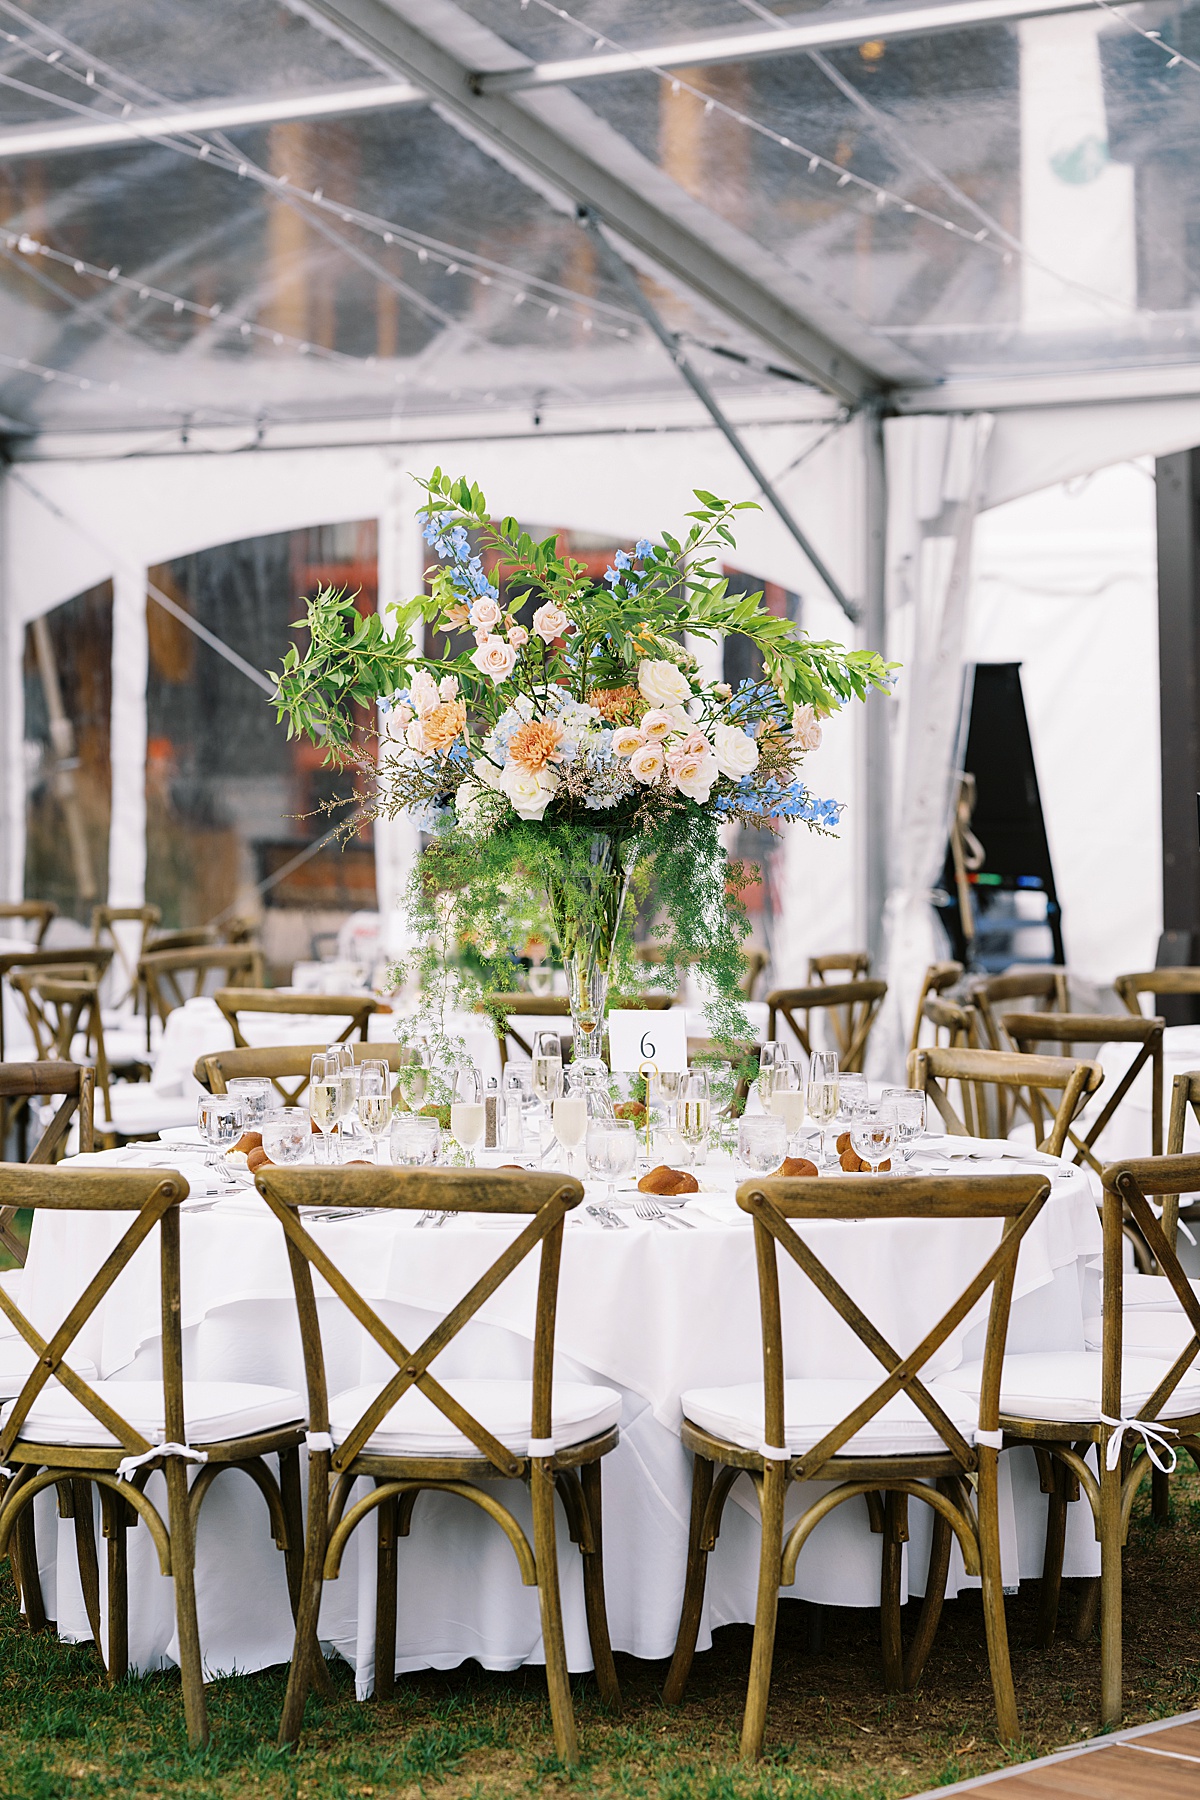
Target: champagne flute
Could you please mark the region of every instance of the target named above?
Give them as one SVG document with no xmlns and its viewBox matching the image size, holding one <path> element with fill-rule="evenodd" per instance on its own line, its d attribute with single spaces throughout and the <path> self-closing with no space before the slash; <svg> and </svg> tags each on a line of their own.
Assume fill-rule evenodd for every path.
<svg viewBox="0 0 1200 1800">
<path fill-rule="evenodd" d="M 786 1046 L 774 1040 L 768 1040 L 759 1049 L 759 1072 L 756 1084 L 763 1110 L 769 1113 L 772 1109 L 776 1070 L 787 1065 L 790 1060 Z"/>
<path fill-rule="evenodd" d="M 340 1059 L 332 1059 L 324 1053 L 316 1053 L 311 1058 L 308 1094 L 310 1115 L 321 1135 L 323 1150 L 321 1161 L 328 1163 L 333 1161 L 331 1134 L 338 1118 L 341 1098 Z"/>
<path fill-rule="evenodd" d="M 706 1154 L 710 1119 L 711 1103 L 709 1078 L 706 1070 L 690 1070 L 682 1077 L 678 1099 L 678 1133 L 689 1152 L 689 1167 L 694 1168 L 703 1150 Z"/>
<path fill-rule="evenodd" d="M 810 1059 L 806 1101 L 808 1115 L 820 1128 L 819 1166 L 828 1167 L 826 1147 L 827 1127 L 838 1111 L 838 1058 L 836 1052 L 814 1051 Z"/>
<path fill-rule="evenodd" d="M 359 1066 L 357 1106 L 359 1121 L 373 1142 L 374 1161 L 379 1162 L 381 1141 L 389 1127 L 391 1113 L 390 1072 L 385 1061 L 366 1060 Z"/>
<path fill-rule="evenodd" d="M 771 1109 L 774 1115 L 783 1119 L 788 1140 L 789 1154 L 805 1118 L 805 1090 L 798 1065 L 790 1062 L 785 1065 L 777 1066 L 772 1072 Z"/>
<path fill-rule="evenodd" d="M 588 1126 L 588 1108 L 586 1087 L 573 1082 L 566 1093 L 555 1096 L 551 1103 L 551 1117 L 554 1136 L 566 1154 L 566 1165 L 568 1174 L 572 1173 L 572 1152 L 583 1143 Z"/>
<path fill-rule="evenodd" d="M 458 1070 L 455 1078 L 454 1097 L 451 1104 L 450 1127 L 452 1137 L 467 1155 L 469 1167 L 476 1167 L 474 1151 L 484 1134 L 486 1118 L 482 1077 L 479 1070 L 473 1066 Z"/>
</svg>

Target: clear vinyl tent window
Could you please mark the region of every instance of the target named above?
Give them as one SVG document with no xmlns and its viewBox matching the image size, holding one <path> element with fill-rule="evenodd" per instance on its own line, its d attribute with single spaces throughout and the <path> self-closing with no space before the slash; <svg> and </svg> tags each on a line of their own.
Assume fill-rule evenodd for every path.
<svg viewBox="0 0 1200 1800">
<path fill-rule="evenodd" d="M 284 979 L 291 961 L 317 954 L 349 913 L 377 906 L 371 828 L 303 856 L 332 826 L 352 817 L 353 775 L 326 768 L 319 746 L 288 741 L 266 694 L 152 599 L 147 603 L 149 670 L 147 698 L 147 899 L 161 908 L 165 925 L 191 927 L 247 918 L 259 924 L 267 961 L 276 978 Z M 358 591 L 364 611 L 376 608 L 376 525 L 370 521 L 285 532 L 211 548 L 149 571 L 153 584 L 257 669 L 277 668 L 306 595 L 322 584 Z"/>
</svg>

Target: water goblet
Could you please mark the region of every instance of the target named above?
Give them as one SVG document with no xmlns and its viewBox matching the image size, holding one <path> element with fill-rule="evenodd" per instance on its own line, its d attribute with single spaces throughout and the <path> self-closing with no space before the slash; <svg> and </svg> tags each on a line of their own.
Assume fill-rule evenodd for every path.
<svg viewBox="0 0 1200 1800">
<path fill-rule="evenodd" d="M 199 1129 L 209 1146 L 209 1152 L 205 1160 L 206 1168 L 215 1169 L 218 1163 L 218 1156 L 236 1142 L 243 1128 L 243 1109 L 239 1100 L 227 1094 L 202 1096 L 199 1102 L 197 1116 Z"/>
<path fill-rule="evenodd" d="M 311 1122 L 309 1113 L 306 1108 L 285 1106 L 268 1113 L 261 1126 L 263 1149 L 271 1164 L 285 1165 L 297 1163 L 308 1154 L 311 1144 Z"/>
<path fill-rule="evenodd" d="M 867 1107 L 856 1113 L 851 1124 L 851 1144 L 858 1157 L 869 1164 L 871 1175 L 877 1175 L 881 1164 L 889 1159 L 897 1139 L 896 1113 L 893 1107 L 882 1105 Z"/>
<path fill-rule="evenodd" d="M 271 1103 L 276 1094 L 272 1083 L 265 1078 L 247 1077 L 234 1077 L 227 1084 L 227 1093 L 241 1103 L 243 1111 L 243 1130 L 261 1131 L 263 1121 L 272 1109 Z"/>
<path fill-rule="evenodd" d="M 451 1103 L 450 1124 L 451 1135 L 467 1156 L 469 1167 L 476 1167 L 474 1151 L 484 1134 L 486 1119 L 481 1072 L 472 1066 L 458 1070 L 455 1077 L 454 1096 Z"/>
<path fill-rule="evenodd" d="M 773 1114 L 757 1115 L 744 1114 L 738 1125 L 738 1153 L 741 1160 L 755 1173 L 768 1174 L 778 1168 L 784 1159 L 787 1143 L 786 1127 L 783 1119 Z"/>
<path fill-rule="evenodd" d="M 604 1205 L 611 1208 L 615 1202 L 616 1182 L 635 1168 L 637 1153 L 637 1132 L 632 1122 L 613 1120 L 593 1120 L 588 1124 L 586 1138 L 586 1157 L 589 1170 L 607 1181 Z"/>
<path fill-rule="evenodd" d="M 900 1158 L 906 1162 L 915 1152 L 918 1139 L 923 1136 L 927 1128 L 927 1100 L 924 1090 L 900 1087 L 884 1087 L 881 1094 L 881 1103 L 894 1107 L 897 1126 L 897 1147 Z"/>
</svg>

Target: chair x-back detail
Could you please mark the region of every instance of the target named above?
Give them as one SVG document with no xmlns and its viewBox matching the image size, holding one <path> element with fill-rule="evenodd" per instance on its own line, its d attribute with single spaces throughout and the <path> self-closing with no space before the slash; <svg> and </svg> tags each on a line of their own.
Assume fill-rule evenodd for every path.
<svg viewBox="0 0 1200 1800">
<path fill-rule="evenodd" d="M 57 904 L 51 901 L 27 900 L 0 904 L 0 922 L 9 921 L 35 926 L 31 947 L 42 948 L 50 925 L 58 913 Z"/>
<path fill-rule="evenodd" d="M 1133 1015 L 1142 1016 L 1141 996 L 1147 995 L 1154 1001 L 1164 998 L 1195 997 L 1200 996 L 1200 967 L 1161 967 L 1150 971 L 1130 973 L 1117 976 L 1113 985 L 1119 997 Z M 1161 1010 L 1156 1005 L 1153 1010 L 1157 1012 Z"/>
<path fill-rule="evenodd" d="M 328 1041 L 344 1043 L 356 1037 L 365 1042 L 371 1016 L 383 1009 L 383 1003 L 373 994 L 357 993 L 344 995 L 281 993 L 276 990 L 250 987 L 220 988 L 214 996 L 217 1006 L 231 1027 L 236 1048 L 250 1048 L 242 1031 L 241 1016 L 252 1014 L 286 1017 L 324 1017 L 345 1021 L 337 1036 Z"/>
<path fill-rule="evenodd" d="M 164 1024 L 171 1011 L 204 992 L 206 982 L 213 973 L 220 976 L 218 987 L 261 988 L 263 979 L 263 953 L 253 945 L 203 944 L 194 947 L 147 951 L 138 961 L 138 976 L 146 991 L 148 1043 L 150 1014 L 157 1014 Z"/>
<path fill-rule="evenodd" d="M 605 1613 L 602 1564 L 600 1460 L 616 1443 L 620 1398 L 612 1389 L 554 1382 L 555 1316 L 564 1219 L 584 1194 L 578 1181 L 554 1174 L 497 1171 L 291 1170 L 265 1168 L 255 1182 L 286 1234 L 305 1354 L 310 1426 L 308 1529 L 303 1594 L 281 1731 L 284 1743 L 298 1737 L 316 1649 L 315 1632 L 322 1582 L 337 1577 L 346 1543 L 361 1522 L 378 1511 L 376 1692 L 387 1697 L 394 1687 L 397 1586 L 396 1538 L 408 1536 L 416 1496 L 430 1489 L 459 1496 L 494 1519 L 513 1546 L 524 1585 L 537 1587 L 556 1750 L 565 1761 L 576 1756 L 576 1734 L 566 1663 L 556 1562 L 554 1500 L 557 1490 L 583 1561 L 585 1607 L 598 1685 L 606 1702 L 620 1702 Z M 525 1215 L 528 1221 L 415 1350 L 402 1343 L 306 1230 L 299 1208 L 331 1201 L 350 1207 Z M 500 1285 L 536 1250 L 539 1261 L 531 1382 L 439 1379 L 431 1367 Z M 312 1279 L 319 1275 L 396 1368 L 391 1378 L 330 1398 Z M 532 1545 L 515 1516 L 488 1488 L 497 1479 L 522 1479 L 530 1488 L 533 1518 Z M 351 1492 L 360 1475 L 373 1480 L 373 1491 L 355 1503 Z"/>
<path fill-rule="evenodd" d="M 28 1348 L 29 1371 L 0 1389 L 0 1462 L 12 1473 L 0 1501 L 0 1557 L 21 1541 L 21 1522 L 38 1494 L 51 1486 L 72 1491 L 84 1599 L 98 1650 L 102 1643 L 99 1579 L 89 1483 L 99 1490 L 108 1552 L 107 1671 L 114 1683 L 127 1673 L 128 1607 L 125 1533 L 131 1525 L 147 1525 L 163 1575 L 172 1577 L 188 1739 L 199 1744 L 208 1734 L 194 1579 L 195 1530 L 204 1497 L 221 1471 L 237 1467 L 253 1480 L 266 1501 L 272 1534 L 287 1559 L 289 1593 L 295 1611 L 299 1597 L 303 1538 L 298 1449 L 304 1438 L 302 1396 L 283 1389 L 238 1382 L 184 1381 L 182 1352 L 179 1206 L 189 1187 L 176 1172 L 46 1168 L 0 1164 L 0 1204 L 41 1210 L 134 1215 L 57 1329 L 44 1338 L 0 1284 L 0 1310 Z M 155 1381 L 103 1380 L 71 1347 L 136 1253 L 157 1228 L 159 1237 L 162 1373 Z M 162 1469 L 168 1494 L 165 1516 L 145 1490 L 151 1474 Z M 23 1592 L 36 1583 L 36 1565 L 20 1572 Z M 278 1456 L 278 1481 L 263 1459 Z M 188 1463 L 201 1465 L 189 1490 Z"/>
<path fill-rule="evenodd" d="M 151 936 L 161 919 L 161 909 L 151 904 L 136 906 L 111 906 L 106 904 L 93 907 L 91 924 L 93 945 L 110 947 L 121 970 L 125 990 L 116 995 L 117 1004 L 132 996 L 136 1012 L 143 999 L 143 985 L 138 974 L 138 964 L 142 955 L 149 949 Z M 137 946 L 131 946 L 126 935 L 114 929 L 117 925 L 140 926 Z"/>
<path fill-rule="evenodd" d="M 929 965 L 926 970 L 916 1005 L 913 1028 L 909 1048 L 916 1049 L 919 1045 L 922 1026 L 926 1019 L 932 1019 L 933 1015 L 926 1010 L 927 1002 L 931 1000 L 937 1003 L 962 978 L 963 964 L 953 961 L 944 961 Z"/>
<path fill-rule="evenodd" d="M 1065 968 L 1052 966 L 1039 969 L 1016 969 L 973 980 L 970 985 L 970 998 L 980 1017 L 984 1046 L 996 1050 L 1010 1050 L 1013 1046 L 1000 1021 L 1000 1013 L 1007 1010 L 1027 1012 L 1065 1013 L 1070 1010 Z"/>
<path fill-rule="evenodd" d="M 808 960 L 808 984 L 826 983 L 829 976 L 840 976 L 843 981 L 863 979 L 870 977 L 871 959 L 868 951 L 851 951 L 810 956 Z"/>
<path fill-rule="evenodd" d="M 1170 1157 L 1183 1153 L 1188 1107 L 1200 1125 L 1200 1071 L 1179 1072 L 1173 1078 L 1171 1102 L 1167 1134 L 1166 1152 Z M 1166 1195 L 1162 1201 L 1162 1226 L 1172 1249 L 1176 1247 L 1180 1209 L 1180 1195 Z M 1196 1216 L 1194 1201 L 1189 1208 L 1189 1216 Z"/>
<path fill-rule="evenodd" d="M 72 1119 L 79 1114 L 79 1152 L 90 1153 L 93 1147 L 94 1070 L 90 1067 L 56 1060 L 19 1064 L 0 1064 L 0 1126 L 9 1127 L 15 1107 L 59 1095 L 61 1099 L 26 1161 L 32 1166 L 53 1164 L 64 1150 Z M 0 1245 L 20 1267 L 25 1264 L 27 1247 L 14 1229 L 17 1207 L 4 1206 L 0 1208 Z"/>
<path fill-rule="evenodd" d="M 309 1045 L 284 1045 L 222 1050 L 205 1054 L 197 1059 L 193 1069 L 194 1078 L 212 1094 L 226 1093 L 228 1080 L 250 1076 L 271 1080 L 285 1105 L 303 1104 L 309 1080 L 311 1058 L 327 1049 L 326 1042 Z M 351 1042 L 348 1047 L 356 1064 L 369 1060 L 385 1061 L 394 1075 L 404 1066 L 410 1053 L 398 1043 Z"/>
<path fill-rule="evenodd" d="M 1073 1127 L 1068 1130 L 1068 1140 L 1075 1148 L 1075 1164 L 1085 1161 L 1099 1173 L 1103 1165 L 1095 1153 L 1095 1144 L 1147 1063 L 1151 1068 L 1152 1108 L 1149 1154 L 1162 1154 L 1163 1080 L 1163 1019 L 1118 1015 L 1014 1012 L 1001 1014 L 1002 1028 L 1021 1053 L 1032 1054 L 1039 1043 L 1057 1043 L 1069 1048 L 1075 1044 L 1121 1042 L 1139 1046 L 1129 1068 L 1108 1097 L 1101 1112 L 1082 1134 Z"/>
<path fill-rule="evenodd" d="M 36 972 L 52 978 L 56 974 L 94 981 L 98 986 L 112 961 L 113 951 L 105 946 L 73 946 L 68 950 L 45 950 L 11 951 L 0 955 L 0 983 L 7 981 L 21 996 L 22 1008 L 28 1012 L 28 1005 L 24 994 L 16 983 L 17 976 L 26 972 Z M 0 1007 L 0 1063 L 4 1060 L 5 1051 L 2 1007 Z M 31 1030 L 37 1043 L 37 1028 L 30 1020 Z"/>
<path fill-rule="evenodd" d="M 807 987 L 774 990 L 766 996 L 769 1011 L 768 1038 L 777 1037 L 779 1016 L 783 1018 L 798 1040 L 806 1056 L 815 1048 L 811 1040 L 811 1013 L 820 1010 L 826 1015 L 832 1040 L 826 1047 L 838 1050 L 840 1068 L 847 1072 L 862 1070 L 871 1029 L 887 991 L 887 983 L 876 980 L 862 979 L 843 983 L 826 983 L 819 981 Z"/>
<path fill-rule="evenodd" d="M 942 1048 L 927 1045 L 908 1054 L 909 1085 L 926 1091 L 950 1135 L 976 1135 L 991 1113 L 998 1128 L 982 1134 L 1007 1136 L 1019 1105 L 1033 1121 L 1037 1148 L 1061 1156 L 1073 1120 L 1088 1096 L 1098 1090 L 1104 1078 L 1099 1063 L 1057 1056 L 1038 1056 L 988 1050 Z M 973 1109 L 974 1123 L 964 1121 L 951 1104 L 947 1090 L 952 1083 L 959 1083 L 969 1121 Z M 1058 1091 L 1062 1097 L 1051 1107 L 1047 1095 Z"/>
<path fill-rule="evenodd" d="M 892 1689 L 915 1687 L 931 1647 L 944 1595 L 952 1536 L 958 1540 L 968 1572 L 981 1577 L 989 1658 L 1000 1733 L 1010 1741 L 1019 1733 L 1003 1606 L 997 1485 L 999 1384 L 1018 1250 L 1051 1190 L 1044 1176 L 1015 1175 L 955 1178 L 770 1179 L 743 1184 L 736 1199 L 754 1220 L 762 1333 L 763 1384 L 684 1393 L 682 1439 L 694 1456 L 692 1512 L 683 1610 L 664 1697 L 671 1705 L 681 1699 L 695 1649 L 709 1555 L 716 1545 L 725 1502 L 738 1475 L 748 1471 L 757 1489 L 762 1527 L 758 1600 L 740 1753 L 749 1760 L 761 1753 L 773 1657 L 779 1587 L 792 1586 L 803 1545 L 823 1517 L 850 1498 L 865 1496 L 873 1529 L 883 1530 L 882 1625 L 885 1684 Z M 803 1222 L 885 1218 L 953 1221 L 997 1220 L 1000 1240 L 974 1276 L 911 1351 L 901 1355 L 839 1283 L 796 1225 Z M 782 1249 L 882 1367 L 882 1377 L 835 1381 L 787 1378 L 778 1265 Z M 974 1406 L 921 1374 L 942 1346 L 985 1301 L 990 1289 L 983 1392 Z M 900 1563 L 910 1498 L 934 1509 L 934 1531 L 925 1601 L 916 1633 L 905 1655 L 900 1630 Z M 816 1480 L 834 1484 L 785 1531 L 784 1508 L 790 1484 Z"/>
</svg>

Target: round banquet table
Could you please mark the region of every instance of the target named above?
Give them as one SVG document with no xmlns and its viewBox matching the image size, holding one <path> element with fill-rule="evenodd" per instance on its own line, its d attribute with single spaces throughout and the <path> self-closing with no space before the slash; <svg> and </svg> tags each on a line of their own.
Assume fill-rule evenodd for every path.
<svg viewBox="0 0 1200 1800">
<path fill-rule="evenodd" d="M 641 1222 L 623 1210 L 628 1229 L 605 1230 L 580 1207 L 566 1222 L 557 1318 L 558 1377 L 618 1388 L 623 1399 L 620 1445 L 603 1463 L 606 1592 L 614 1648 L 648 1659 L 671 1654 L 681 1601 L 689 1515 L 690 1458 L 678 1438 L 684 1389 L 762 1379 L 753 1226 L 731 1198 L 744 1171 L 713 1155 L 685 1212 L 691 1230 Z M 219 1199 L 198 1155 L 160 1145 L 105 1152 L 77 1163 L 134 1167 L 171 1157 L 194 1184 L 181 1221 L 185 1373 L 196 1379 L 245 1379 L 303 1390 L 303 1368 L 282 1231 L 251 1187 Z M 542 1661 L 536 1590 L 522 1587 L 508 1540 L 476 1509 L 444 1495 L 423 1493 L 401 1550 L 397 1672 L 476 1661 L 495 1670 Z M 996 1221 L 811 1221 L 802 1232 L 838 1280 L 902 1352 L 916 1344 L 985 1260 L 1000 1229 Z M 209 1490 L 196 1544 L 198 1605 L 208 1671 L 247 1671 L 287 1660 L 293 1643 L 282 1557 L 272 1545 L 262 1500 L 247 1478 L 232 1472 Z M 519 1223 L 459 1217 L 443 1229 L 419 1229 L 410 1213 L 311 1223 L 312 1234 L 404 1342 L 413 1348 L 494 1259 Z M 1094 1262 L 1102 1243 L 1088 1174 L 1047 1160 L 1053 1193 L 1021 1247 L 1008 1344 L 1015 1350 L 1083 1347 L 1082 1319 L 1096 1307 Z M 110 1215 L 42 1214 L 34 1225 L 21 1302 L 42 1330 L 58 1324 L 123 1227 Z M 157 1253 L 154 1238 L 141 1248 L 76 1343 L 106 1377 L 144 1378 L 160 1369 Z M 829 1605 L 878 1606 L 881 1539 L 870 1532 L 864 1500 L 854 1498 L 820 1523 L 786 1594 Z M 438 1375 L 529 1375 L 537 1258 L 527 1258 L 435 1363 Z M 879 1375 L 879 1365 L 798 1270 L 780 1257 L 787 1375 Z M 324 1588 L 319 1637 L 354 1666 L 360 1696 L 373 1687 L 375 1543 L 369 1528 L 352 1539 L 339 1579 Z M 754 1496 L 745 1477 L 736 1485 L 710 1569 L 700 1648 L 718 1625 L 753 1619 L 759 1542 Z M 1031 1452 L 1018 1449 L 1000 1459 L 1005 1585 L 1040 1575 L 1046 1513 Z M 143 1670 L 174 1661 L 173 1595 L 143 1530 L 129 1537 L 131 1665 Z M 90 1636 L 76 1574 L 72 1524 L 55 1519 L 52 1494 L 38 1498 L 37 1532 L 47 1611 L 71 1641 Z M 320 1301 L 331 1392 L 394 1372 L 329 1291 Z M 578 1556 L 559 1520 L 560 1567 L 568 1659 L 573 1671 L 591 1667 Z M 1066 1574 L 1097 1574 L 1098 1550 L 1083 1507 L 1070 1508 Z M 987 1297 L 925 1371 L 932 1376 L 981 1351 Z M 929 1510 L 913 1505 L 903 1581 L 919 1595 L 928 1558 Z M 955 1170 L 1032 1170 L 1008 1146 L 1005 1161 L 955 1162 Z M 499 1483 L 504 1499 L 528 1526 L 528 1497 L 521 1483 Z M 813 1482 L 791 1489 L 791 1518 L 827 1488 Z M 969 1585 L 955 1546 L 949 1593 Z"/>
</svg>

